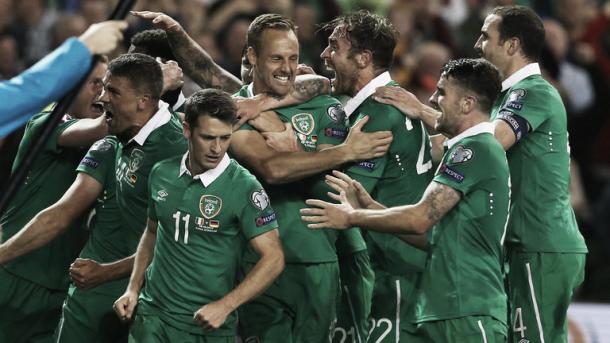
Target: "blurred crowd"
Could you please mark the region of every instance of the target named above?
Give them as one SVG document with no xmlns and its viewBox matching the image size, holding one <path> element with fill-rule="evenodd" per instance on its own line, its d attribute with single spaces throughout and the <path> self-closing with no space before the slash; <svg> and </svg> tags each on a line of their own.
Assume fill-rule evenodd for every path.
<svg viewBox="0 0 610 343">
<path fill-rule="evenodd" d="M 581 300 L 610 301 L 610 266 L 605 263 L 610 255 L 610 102 L 610 0 L 499 0 L 493 1 L 469 0 L 138 0 L 134 9 L 164 12 L 177 19 L 191 36 L 224 68 L 239 77 L 241 57 L 248 25 L 257 14 L 268 12 L 280 13 L 293 19 L 298 27 L 298 34 L 301 45 L 301 62 L 310 65 L 318 74 L 326 73 L 319 57 L 328 34 L 318 31 L 317 26 L 347 11 L 365 8 L 388 16 L 400 34 L 392 74 L 396 81 L 425 102 L 434 91 L 441 66 L 451 58 L 476 56 L 473 46 L 487 12 L 496 5 L 517 4 L 531 6 L 543 18 L 546 32 L 545 51 L 541 67 L 546 78 L 558 88 L 567 107 L 572 159 L 572 202 L 590 251 L 585 282 L 579 296 Z M 113 0 L 0 0 L 0 79 L 11 78 L 44 56 L 67 38 L 82 33 L 90 24 L 106 19 L 116 4 Z M 17 133 L 0 140 L 0 182 L 6 182 L 21 134 Z M 146 23 L 131 17 L 124 48 L 115 55 L 126 51 L 131 36 L 148 27 Z"/>
</svg>

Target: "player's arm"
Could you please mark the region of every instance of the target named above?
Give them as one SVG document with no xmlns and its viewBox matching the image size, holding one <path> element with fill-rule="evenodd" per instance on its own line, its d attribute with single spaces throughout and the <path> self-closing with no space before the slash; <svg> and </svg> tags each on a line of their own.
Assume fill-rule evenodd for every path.
<svg viewBox="0 0 610 343">
<path fill-rule="evenodd" d="M 527 135 L 531 129 L 530 123 L 523 117 L 506 109 L 502 109 L 498 113 L 496 118 L 493 122 L 495 131 L 494 132 L 495 137 L 505 150 L 506 151 L 512 147 L 516 143 Z"/>
<path fill-rule="evenodd" d="M 269 147 L 260 133 L 250 130 L 241 130 L 233 133 L 231 151 L 236 158 L 244 163 L 266 182 L 272 184 L 277 184 L 293 182 L 329 169 L 335 168 L 345 163 L 383 156 L 387 151 L 392 140 L 391 133 L 382 131 L 370 133 L 362 132 L 362 127 L 366 122 L 368 117 L 355 124 L 344 143 L 314 152 L 278 152 Z"/>
<path fill-rule="evenodd" d="M 89 289 L 110 281 L 122 278 L 128 276 L 132 271 L 135 255 L 133 255 L 114 262 L 106 263 L 102 263 L 89 259 L 77 258 L 71 265 L 69 270 L 70 276 L 75 285 L 82 289 Z"/>
<path fill-rule="evenodd" d="M 23 228 L 16 234 L 0 246 L 0 264 L 6 263 L 33 250 L 42 247 L 63 232 L 67 230 L 72 221 L 76 219 L 92 205 L 97 197 L 102 192 L 103 188 L 101 183 L 91 176 L 85 173 L 79 173 L 73 183 L 63 196 L 57 202 L 41 212 L 37 215 Z"/>
<path fill-rule="evenodd" d="M 175 56 L 179 64 L 187 75 L 196 83 L 203 88 L 217 87 L 231 93 L 238 91 L 242 84 L 240 80 L 214 62 L 208 53 L 190 37 L 178 22 L 169 16 L 159 12 L 141 11 L 139 12 L 131 12 L 134 16 L 149 20 L 158 27 L 166 31 L 170 45 Z"/>
<path fill-rule="evenodd" d="M 136 307 L 139 294 L 144 282 L 145 272 L 152 260 L 153 256 L 157 233 L 157 222 L 148 218 L 147 226 L 141 238 L 136 252 L 130 279 L 125 293 L 118 299 L 114 302 L 114 309 L 121 320 L 130 320 Z"/>
<path fill-rule="evenodd" d="M 104 137 L 108 134 L 108 129 L 106 121 L 106 116 L 104 115 L 94 119 L 80 119 L 65 129 L 58 138 L 58 145 L 64 147 L 88 147 L 98 140 Z"/>
<path fill-rule="evenodd" d="M 281 273 L 284 268 L 284 256 L 279 237 L 278 229 L 274 229 L 255 237 L 250 240 L 250 244 L 261 258 L 238 286 L 219 300 L 205 305 L 198 310 L 194 316 L 194 321 L 206 329 L 211 330 L 219 328 L 225 321 L 227 316 L 233 311 L 246 302 L 263 292 L 277 277 Z"/>
<path fill-rule="evenodd" d="M 333 204 L 319 200 L 307 200 L 307 204 L 314 207 L 301 210 L 303 220 L 312 223 L 307 225 L 312 228 L 324 228 L 345 229 L 355 226 L 380 232 L 400 234 L 401 239 L 420 248 L 425 248 L 420 240 L 412 241 L 410 235 L 423 235 L 460 201 L 461 193 L 450 187 L 437 182 L 433 181 L 426 190 L 421 200 L 417 204 L 380 209 L 356 209 L 352 207 L 346 197 L 345 192 L 341 192 L 338 198 L 341 202 L 337 204 Z"/>
</svg>

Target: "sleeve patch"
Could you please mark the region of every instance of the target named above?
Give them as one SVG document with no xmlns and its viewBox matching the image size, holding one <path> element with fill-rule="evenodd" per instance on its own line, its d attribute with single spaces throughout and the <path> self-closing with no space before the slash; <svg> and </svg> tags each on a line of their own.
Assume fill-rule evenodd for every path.
<svg viewBox="0 0 610 343">
<path fill-rule="evenodd" d="M 110 143 L 104 140 L 99 140 L 92 145 L 90 150 L 94 150 L 102 152 L 107 151 L 112 147 Z"/>
<path fill-rule="evenodd" d="M 258 228 L 259 227 L 263 226 L 271 222 L 276 220 L 276 213 L 274 212 L 267 215 L 261 216 L 256 218 L 255 220 L 255 224 Z"/>
<path fill-rule="evenodd" d="M 328 116 L 335 122 L 339 123 L 343 123 L 346 117 L 345 113 L 342 106 L 340 104 L 336 104 L 329 107 L 328 106 L 327 112 Z"/>
<path fill-rule="evenodd" d="M 520 141 L 523 137 L 528 131 L 528 125 L 526 120 L 520 116 L 516 115 L 509 111 L 502 110 L 498 113 L 497 118 L 507 123 L 515 134 L 516 141 Z"/>
<path fill-rule="evenodd" d="M 451 168 L 445 164 L 444 164 L 439 168 L 439 172 L 445 175 L 459 183 L 462 183 L 465 179 L 464 175 L 457 171 Z"/>
<path fill-rule="evenodd" d="M 373 171 L 375 168 L 376 163 L 371 161 L 361 161 L 363 162 L 359 162 L 356 166 L 367 170 L 369 171 Z"/>
<path fill-rule="evenodd" d="M 252 192 L 250 196 L 251 203 L 259 210 L 262 211 L 266 209 L 269 206 L 270 202 L 269 198 L 264 189 L 260 189 L 262 190 Z"/>
<path fill-rule="evenodd" d="M 81 160 L 80 165 L 94 169 L 95 169 L 99 166 L 99 162 L 95 159 L 87 156 L 88 157 L 85 157 Z"/>
<path fill-rule="evenodd" d="M 523 107 L 523 100 L 528 92 L 524 89 L 517 89 L 512 91 L 511 91 L 505 104 L 503 107 L 512 109 L 517 110 L 521 110 Z"/>
<path fill-rule="evenodd" d="M 335 128 L 326 128 L 325 131 L 325 136 L 329 137 L 338 138 L 345 138 L 347 135 L 347 130 L 343 129 Z"/>
<path fill-rule="evenodd" d="M 460 145 L 459 144 L 452 152 L 449 159 L 449 163 L 453 164 L 457 164 L 466 162 L 470 160 L 474 157 L 474 153 L 472 149 L 466 148 L 464 146 Z"/>
</svg>

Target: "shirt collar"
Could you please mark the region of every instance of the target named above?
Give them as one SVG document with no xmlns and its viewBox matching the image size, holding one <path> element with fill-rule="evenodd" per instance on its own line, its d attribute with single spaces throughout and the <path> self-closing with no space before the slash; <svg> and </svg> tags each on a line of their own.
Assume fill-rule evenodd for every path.
<svg viewBox="0 0 610 343">
<path fill-rule="evenodd" d="M 253 82 L 249 84 L 246 89 L 247 91 L 247 97 L 250 98 L 254 97 L 253 90 Z"/>
<path fill-rule="evenodd" d="M 490 122 L 482 122 L 469 128 L 458 135 L 446 141 L 445 144 L 450 150 L 456 143 L 467 137 L 474 136 L 483 133 L 487 133 L 494 134 L 494 125 Z"/>
<path fill-rule="evenodd" d="M 176 111 L 185 103 L 186 99 L 186 98 L 183 93 L 184 92 L 180 92 L 178 98 L 175 103 L 172 107 L 172 110 Z"/>
<path fill-rule="evenodd" d="M 190 172 L 186 166 L 186 162 L 188 155 L 188 151 L 183 155 L 182 159 L 179 172 L 179 178 L 186 173 L 194 179 L 199 179 L 202 183 L 204 187 L 207 187 L 221 175 L 228 167 L 230 163 L 230 158 L 226 152 L 223 157 L 217 166 L 193 177 Z"/>
<path fill-rule="evenodd" d="M 134 137 L 130 139 L 128 143 L 134 141 L 141 146 L 143 146 L 146 140 L 153 131 L 171 120 L 171 114 L 168 109 L 169 105 L 163 101 L 159 101 L 159 109 L 147 122 Z"/>
<path fill-rule="evenodd" d="M 511 75 L 502 82 L 502 92 L 506 91 L 520 81 L 530 76 L 535 75 L 540 75 L 541 71 L 538 63 L 530 63 L 517 71 Z"/>
<path fill-rule="evenodd" d="M 376 88 L 387 85 L 392 80 L 389 72 L 387 71 L 376 77 L 370 81 L 352 98 L 347 101 L 344 107 L 344 111 L 348 117 L 370 96 L 376 92 Z"/>
</svg>

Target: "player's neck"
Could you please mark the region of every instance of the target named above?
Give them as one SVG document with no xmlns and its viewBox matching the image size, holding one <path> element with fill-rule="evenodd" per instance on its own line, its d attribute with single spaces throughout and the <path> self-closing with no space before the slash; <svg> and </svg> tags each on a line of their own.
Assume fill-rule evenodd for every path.
<svg viewBox="0 0 610 343">
<path fill-rule="evenodd" d="M 355 85 L 353 92 L 352 97 L 354 96 L 375 78 L 380 75 L 387 70 L 380 69 L 374 70 L 371 66 L 366 68 L 360 71 L 356 80 Z"/>
<path fill-rule="evenodd" d="M 505 80 L 507 79 L 515 73 L 523 68 L 532 62 L 526 59 L 519 56 L 512 59 L 507 64 L 501 71 Z"/>
</svg>

